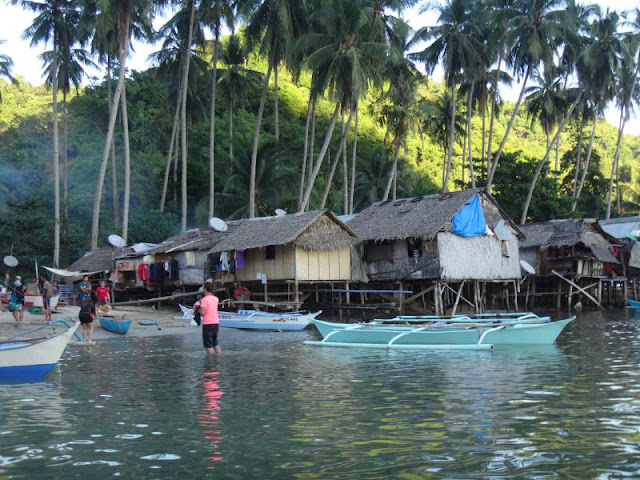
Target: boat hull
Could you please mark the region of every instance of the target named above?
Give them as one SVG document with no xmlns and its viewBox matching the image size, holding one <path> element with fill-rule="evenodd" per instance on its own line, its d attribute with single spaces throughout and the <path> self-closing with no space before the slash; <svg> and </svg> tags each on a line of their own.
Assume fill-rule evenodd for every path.
<svg viewBox="0 0 640 480">
<path fill-rule="evenodd" d="M 370 324 L 342 324 L 314 319 L 313 323 L 324 338 L 321 342 L 326 344 L 335 343 L 356 345 L 412 345 L 416 346 L 425 345 L 464 345 L 473 344 L 496 345 L 552 345 L 563 330 L 576 317 L 571 317 L 564 320 L 536 324 L 528 323 L 511 323 L 500 326 L 478 324 L 474 325 L 447 325 L 415 327 L 411 326 Z"/>
<path fill-rule="evenodd" d="M 129 329 L 131 324 L 131 320 L 120 320 L 100 317 L 100 324 L 102 328 L 113 333 L 119 334 L 123 335 L 127 333 Z"/>
<path fill-rule="evenodd" d="M 636 301 L 631 299 L 625 299 L 625 300 L 629 306 L 633 308 L 637 311 L 640 312 L 640 301 Z"/>
<path fill-rule="evenodd" d="M 59 360 L 74 333 L 78 327 L 79 323 L 76 323 L 62 333 L 36 343 L 25 341 L 9 343 L 0 345 L 0 378 L 35 377 L 44 377 L 53 369 Z"/>
<path fill-rule="evenodd" d="M 290 331 L 295 331 L 304 329 L 322 311 L 306 314 L 272 314 L 265 312 L 261 312 L 250 310 L 240 310 L 239 313 L 219 311 L 220 327 L 243 329 Z"/>
</svg>

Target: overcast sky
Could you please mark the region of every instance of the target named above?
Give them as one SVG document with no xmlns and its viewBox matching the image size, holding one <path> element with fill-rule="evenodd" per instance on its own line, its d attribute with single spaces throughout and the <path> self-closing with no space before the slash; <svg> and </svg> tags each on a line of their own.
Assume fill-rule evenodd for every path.
<svg viewBox="0 0 640 480">
<path fill-rule="evenodd" d="M 22 35 L 25 29 L 32 23 L 34 16 L 33 12 L 28 12 L 17 6 L 13 6 L 0 0 L 0 39 L 7 42 L 0 45 L 0 53 L 9 55 L 14 61 L 13 75 L 21 77 L 28 82 L 34 85 L 43 84 L 42 71 L 42 63 L 38 57 L 45 49 L 42 44 L 32 48 L 27 40 L 22 40 Z M 135 51 L 131 55 L 127 63 L 128 68 L 136 70 L 144 70 L 149 68 L 148 56 L 157 49 L 156 46 L 137 42 L 133 44 Z M 435 24 L 437 17 L 432 13 L 421 15 L 415 10 L 406 12 L 404 16 L 414 28 Z M 595 1 L 604 9 L 608 8 L 620 11 L 636 8 L 639 0 L 599 0 Z M 636 117 L 626 124 L 625 133 L 640 135 L 640 118 Z M 519 89 L 517 85 L 502 93 L 506 99 L 513 101 L 517 99 Z M 606 113 L 607 120 L 617 127 L 619 113 L 610 108 Z M 102 76 L 101 72 L 91 69 L 88 74 L 98 79 Z M 435 77 L 442 76 L 436 70 Z"/>
</svg>

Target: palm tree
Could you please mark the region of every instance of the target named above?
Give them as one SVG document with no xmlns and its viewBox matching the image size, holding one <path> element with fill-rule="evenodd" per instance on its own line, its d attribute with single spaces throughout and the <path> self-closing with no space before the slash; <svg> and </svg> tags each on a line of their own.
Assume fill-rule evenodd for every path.
<svg viewBox="0 0 640 480">
<path fill-rule="evenodd" d="M 510 63 L 517 74 L 522 76 L 522 86 L 511 117 L 509 121 L 503 138 L 492 162 L 487 179 L 487 188 L 490 192 L 494 174 L 523 100 L 528 81 L 541 62 L 546 65 L 553 63 L 553 56 L 562 38 L 561 34 L 565 31 L 566 11 L 560 8 L 563 0 L 520 0 L 515 3 L 516 12 L 509 22 L 509 33 L 507 37 L 507 43 L 511 45 Z"/>
<path fill-rule="evenodd" d="M 563 78 L 561 71 L 553 64 L 544 66 L 544 70 L 542 74 L 537 73 L 533 77 L 537 85 L 529 87 L 525 90 L 526 98 L 526 109 L 531 122 L 531 128 L 537 120 L 544 129 L 546 140 L 546 146 L 549 147 L 550 141 L 550 135 L 553 128 L 562 119 L 562 115 L 567 107 L 562 86 Z M 558 171 L 558 158 L 556 158 L 555 170 Z"/>
<path fill-rule="evenodd" d="M 200 8 L 205 10 L 202 13 L 203 23 L 207 25 L 213 31 L 214 39 L 213 44 L 211 102 L 210 114 L 209 149 L 209 193 L 208 216 L 214 217 L 215 179 L 215 114 L 216 106 L 217 68 L 219 49 L 219 41 L 222 31 L 223 24 L 233 28 L 234 24 L 234 8 L 229 0 L 212 0 L 209 2 L 202 2 Z"/>
<path fill-rule="evenodd" d="M 246 34 L 251 44 L 260 44 L 260 51 L 268 57 L 268 68 L 258 110 L 253 142 L 251 169 L 251 178 L 255 178 L 257 156 L 262 118 L 264 111 L 271 74 L 275 72 L 274 94 L 275 134 L 276 142 L 279 137 L 278 102 L 278 87 L 277 78 L 278 67 L 287 53 L 293 50 L 292 46 L 299 34 L 299 27 L 304 21 L 304 15 L 300 3 L 283 0 L 241 0 L 239 9 L 241 13 L 247 20 Z M 255 179 L 250 185 L 249 217 L 255 217 Z"/>
<path fill-rule="evenodd" d="M 448 188 L 448 180 L 451 167 L 454 138 L 454 121 L 455 117 L 457 85 L 461 82 L 464 68 L 479 60 L 478 56 L 481 46 L 478 40 L 480 36 L 478 27 L 472 19 L 472 0 L 446 0 L 445 4 L 436 8 L 439 13 L 438 26 L 420 28 L 411 43 L 433 40 L 431 44 L 421 52 L 414 53 L 410 57 L 424 63 L 429 74 L 433 72 L 434 68 L 442 61 L 446 80 L 451 93 L 451 106 L 448 148 L 446 162 L 443 166 L 443 178 L 442 191 L 446 192 Z"/>
<path fill-rule="evenodd" d="M 11 75 L 11 71 L 13 66 L 13 60 L 8 56 L 0 53 L 0 78 L 5 78 L 15 85 L 18 84 L 17 80 Z M 7 42 L 4 40 L 0 40 L 0 45 Z M 0 92 L 0 103 L 2 99 Z"/>
<path fill-rule="evenodd" d="M 151 14 L 151 0 L 110 0 L 100 4 L 102 8 L 98 14 L 100 16 L 104 15 L 103 23 L 109 23 L 109 19 L 113 19 L 113 24 L 117 33 L 119 64 L 120 69 L 118 81 L 109 113 L 108 129 L 97 181 L 96 192 L 94 199 L 91 240 L 91 249 L 95 250 L 98 246 L 98 235 L 101 199 L 107 163 L 114 132 L 115 124 L 125 79 L 126 65 L 132 28 L 132 23 L 136 22 L 147 28 L 141 31 L 150 30 Z M 125 216 L 123 211 L 123 237 L 126 243 L 127 224 Z M 129 185 L 125 184 L 125 209 L 129 208 L 127 202 L 129 195 Z"/>
<path fill-rule="evenodd" d="M 63 33 L 65 21 L 65 17 L 73 7 L 72 1 L 64 0 L 48 0 L 42 3 L 24 0 L 20 3 L 27 9 L 37 13 L 32 25 L 25 30 L 22 38 L 31 39 L 31 47 L 40 43 L 47 44 L 51 41 L 52 47 L 50 70 L 53 99 L 53 158 L 54 180 L 54 242 L 53 263 L 54 267 L 59 267 L 60 241 L 60 197 L 59 148 L 58 111 L 57 95 L 58 91 L 58 65 L 60 58 L 60 50 L 63 44 Z"/>
<path fill-rule="evenodd" d="M 329 146 L 340 108 L 352 109 L 357 101 L 365 96 L 370 83 L 379 84 L 380 79 L 377 67 L 385 56 L 386 48 L 384 43 L 369 40 L 370 19 L 363 7 L 363 0 L 332 0 L 322 4 L 318 10 L 313 13 L 312 24 L 324 27 L 316 32 L 305 34 L 299 39 L 299 48 L 307 54 L 305 64 L 313 71 L 317 72 L 317 84 L 319 89 L 326 91 L 335 104 L 333 115 L 323 144 L 311 172 L 300 210 L 305 211 L 308 206 L 314 184 Z M 349 130 L 348 125 L 343 134 Z"/>
<path fill-rule="evenodd" d="M 593 124 L 585 161 L 584 167 L 572 206 L 574 212 L 584 185 L 590 162 L 598 119 L 608 103 L 614 96 L 615 77 L 622 46 L 617 32 L 619 21 L 617 13 L 608 11 L 603 15 L 599 15 L 595 22 L 590 26 L 590 40 L 577 61 L 577 70 L 584 83 L 587 96 L 594 104 Z"/>
<path fill-rule="evenodd" d="M 221 57 L 222 63 L 226 66 L 221 72 L 219 80 L 220 88 L 227 107 L 229 135 L 229 162 L 233 163 L 234 160 L 233 155 L 233 114 L 236 106 L 240 103 L 244 102 L 249 91 L 257 85 L 263 77 L 259 72 L 248 69 L 244 66 L 246 55 L 245 49 L 241 43 L 241 39 L 233 33 L 229 38 L 227 45 L 223 48 Z"/>
</svg>

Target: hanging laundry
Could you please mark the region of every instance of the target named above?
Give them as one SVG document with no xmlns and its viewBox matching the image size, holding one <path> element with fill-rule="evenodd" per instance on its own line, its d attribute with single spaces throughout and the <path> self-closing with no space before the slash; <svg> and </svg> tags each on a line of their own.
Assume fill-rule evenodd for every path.
<svg viewBox="0 0 640 480">
<path fill-rule="evenodd" d="M 150 280 L 149 265 L 144 263 L 140 263 L 138 267 L 138 271 L 137 272 L 139 281 L 145 283 L 149 283 Z"/>
<path fill-rule="evenodd" d="M 223 252 L 222 252 L 220 256 L 221 270 L 224 271 L 228 271 L 229 269 L 229 252 L 225 251 Z"/>
<path fill-rule="evenodd" d="M 245 267 L 245 255 L 243 251 L 236 251 L 236 268 L 239 269 L 244 269 Z"/>
</svg>

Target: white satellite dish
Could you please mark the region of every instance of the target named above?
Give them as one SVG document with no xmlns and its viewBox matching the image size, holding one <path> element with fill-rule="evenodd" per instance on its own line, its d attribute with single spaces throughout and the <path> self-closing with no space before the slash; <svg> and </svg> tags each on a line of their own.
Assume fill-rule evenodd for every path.
<svg viewBox="0 0 640 480">
<path fill-rule="evenodd" d="M 283 216 L 287 214 L 286 210 L 278 208 L 274 210 L 276 211 L 275 212 L 276 216 Z"/>
<path fill-rule="evenodd" d="M 4 260 L 5 265 L 9 267 L 15 267 L 18 265 L 18 261 L 14 256 L 8 255 L 9 256 L 5 256 L 3 260 Z"/>
<path fill-rule="evenodd" d="M 215 230 L 222 232 L 224 232 L 228 230 L 228 226 L 225 221 L 217 217 L 213 217 L 209 219 L 209 225 Z"/>
<path fill-rule="evenodd" d="M 113 246 L 118 248 L 122 248 L 126 246 L 126 244 L 123 238 L 118 235 L 114 234 L 112 234 L 108 236 L 108 242 Z"/>
<path fill-rule="evenodd" d="M 535 274 L 535 268 L 530 264 L 524 260 L 520 260 L 520 264 L 523 270 L 524 270 L 529 274 Z"/>
</svg>

